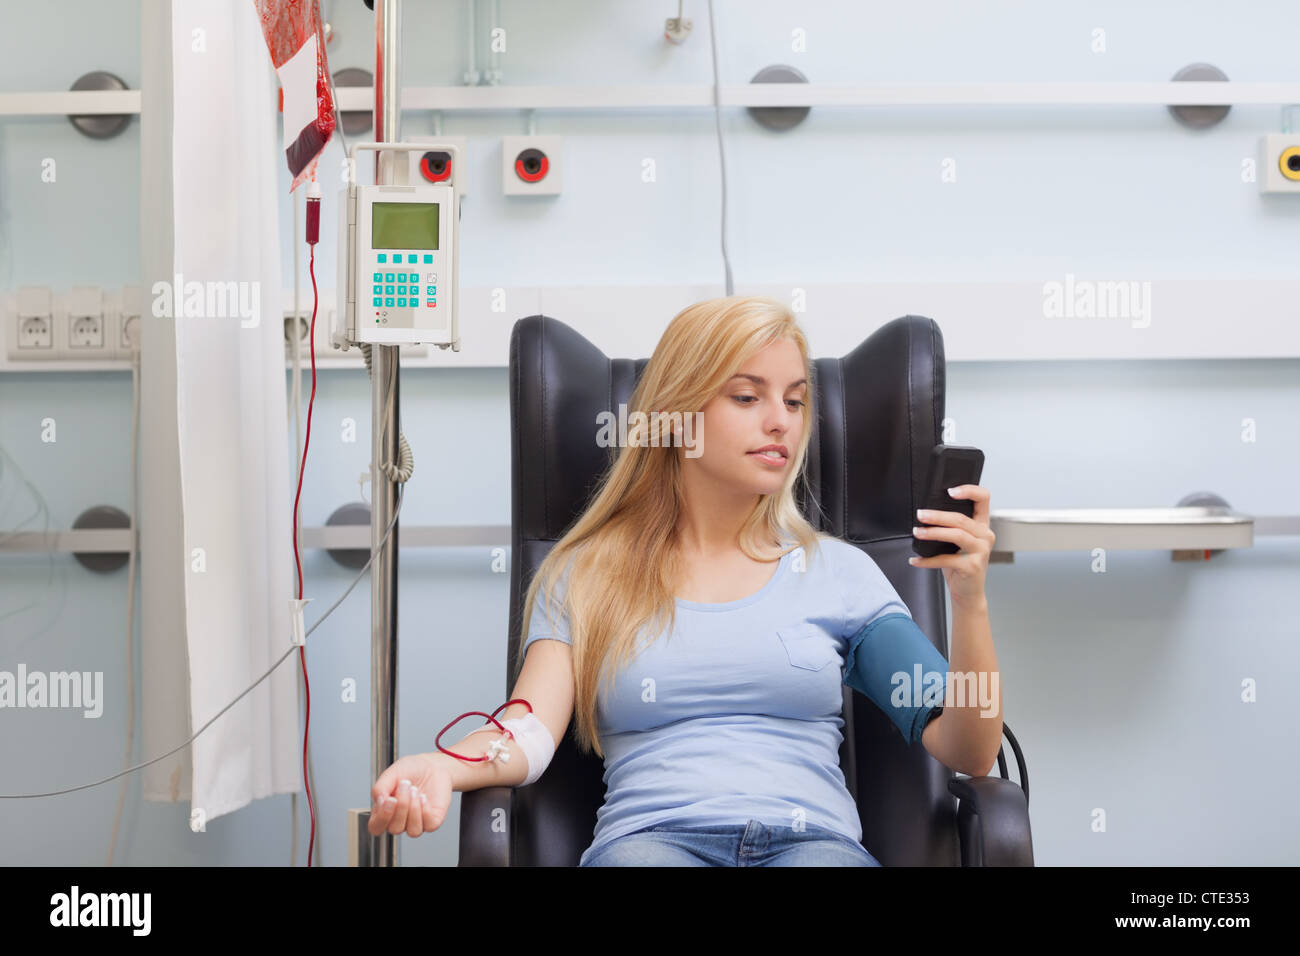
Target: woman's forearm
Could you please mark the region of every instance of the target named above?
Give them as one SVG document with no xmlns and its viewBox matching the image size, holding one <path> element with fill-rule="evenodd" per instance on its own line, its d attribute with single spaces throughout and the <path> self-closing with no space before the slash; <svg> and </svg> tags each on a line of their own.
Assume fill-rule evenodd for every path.
<svg viewBox="0 0 1300 956">
<path fill-rule="evenodd" d="M 953 627 L 949 661 L 950 681 L 945 695 L 944 710 L 939 719 L 944 724 L 945 750 L 955 762 L 947 765 L 973 776 L 983 776 L 991 772 L 1001 745 L 1002 731 L 1002 699 L 998 668 L 986 601 L 982 598 L 974 603 L 953 602 Z"/>
</svg>

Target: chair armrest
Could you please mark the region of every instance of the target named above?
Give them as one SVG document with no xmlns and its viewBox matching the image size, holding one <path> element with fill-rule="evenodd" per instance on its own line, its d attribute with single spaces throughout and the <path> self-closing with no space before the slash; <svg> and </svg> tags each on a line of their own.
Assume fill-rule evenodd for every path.
<svg viewBox="0 0 1300 956">
<path fill-rule="evenodd" d="M 1016 782 L 1000 777 L 955 777 L 948 782 L 949 791 L 959 800 L 958 815 L 958 828 L 963 866 L 1033 866 L 1032 842 L 1026 801 L 1021 786 Z"/>
<path fill-rule="evenodd" d="M 511 830 L 513 819 L 513 787 L 486 787 L 462 792 L 461 799 L 458 866 L 511 866 Z M 504 818 L 504 827 L 497 825 Z"/>
</svg>

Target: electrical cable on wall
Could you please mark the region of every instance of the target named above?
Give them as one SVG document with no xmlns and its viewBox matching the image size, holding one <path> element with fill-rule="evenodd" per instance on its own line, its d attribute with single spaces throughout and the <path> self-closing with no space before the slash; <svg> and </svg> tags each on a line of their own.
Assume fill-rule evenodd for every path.
<svg viewBox="0 0 1300 956">
<path fill-rule="evenodd" d="M 137 553 L 139 549 L 138 510 L 138 460 L 140 408 L 140 352 L 138 347 L 131 352 L 132 380 L 132 437 L 130 467 L 132 501 L 129 530 L 131 538 L 128 561 L 127 615 L 126 633 L 126 668 L 128 688 L 127 703 L 128 723 L 123 763 L 129 765 L 134 753 L 135 700 L 133 651 L 134 647 L 134 614 L 138 587 L 137 566 Z M 126 794 L 126 781 L 124 777 L 115 813 L 106 865 L 111 868 Z"/>
<path fill-rule="evenodd" d="M 176 753 L 191 743 L 220 717 L 269 676 L 292 654 L 295 648 L 291 646 L 271 667 L 181 744 L 161 755 L 97 781 L 65 789 L 31 794 L 0 794 L 0 799 L 35 799 L 71 793 L 101 785 L 158 762 Z M 367 561 L 347 589 L 315 623 L 305 631 L 305 637 L 310 636 L 341 604 L 365 575 L 379 552 L 385 545 L 400 514 L 403 499 L 402 486 L 399 485 L 393 516 L 379 544 L 371 553 Z"/>
<path fill-rule="evenodd" d="M 717 47 L 713 8 L 713 0 L 709 0 L 710 36 L 711 42 L 715 115 L 715 124 L 719 148 L 721 180 L 721 243 L 725 274 L 725 295 L 730 296 L 734 294 L 734 287 L 732 273 L 727 246 L 727 178 L 723 137 L 721 124 L 720 93 Z"/>
<path fill-rule="evenodd" d="M 0 445 L 0 494 L 4 491 L 6 475 L 12 470 L 27 489 L 36 503 L 35 511 L 12 528 L 0 534 L 0 544 L 15 535 L 34 518 L 43 517 L 41 532 L 46 537 L 54 533 L 48 503 L 37 488 L 26 476 L 17 462 Z M 46 582 L 46 591 L 53 583 L 57 569 L 59 578 L 58 607 L 45 627 L 32 634 L 28 641 L 45 633 L 62 614 L 68 593 L 66 570 L 60 565 L 56 567 L 53 550 L 46 552 L 48 571 Z M 31 608 L 37 608 L 44 604 L 44 600 L 36 600 L 0 615 L 0 622 Z M 11 652 L 18 648 L 7 646 L 6 651 Z"/>
</svg>

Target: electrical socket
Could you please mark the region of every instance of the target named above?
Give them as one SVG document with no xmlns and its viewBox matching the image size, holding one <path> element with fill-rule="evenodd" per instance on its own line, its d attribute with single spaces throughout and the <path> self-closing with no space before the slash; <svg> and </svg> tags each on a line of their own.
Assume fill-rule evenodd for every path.
<svg viewBox="0 0 1300 956">
<path fill-rule="evenodd" d="M 140 286 L 123 287 L 121 296 L 93 287 L 75 287 L 57 297 L 46 287 L 21 287 L 5 312 L 5 331 L 10 361 L 54 362 L 129 359 L 138 348 L 143 295 Z"/>
<path fill-rule="evenodd" d="M 130 315 L 122 313 L 116 331 L 116 339 L 115 356 L 121 358 L 129 358 L 139 350 L 141 327 L 141 317 L 137 315 Z"/>
<path fill-rule="evenodd" d="M 47 287 L 20 287 L 16 293 L 13 306 L 9 311 L 7 326 L 8 354 L 11 361 L 51 361 L 55 358 L 53 299 L 51 292 Z"/>
<path fill-rule="evenodd" d="M 102 353 L 105 347 L 105 333 L 103 315 L 68 315 L 69 329 L 68 338 L 70 352 L 95 353 Z"/>
<path fill-rule="evenodd" d="M 60 350 L 60 357 L 67 359 L 100 359 L 112 356 L 112 340 L 106 336 L 104 303 L 102 290 L 96 287 L 73 287 L 65 294 L 63 315 L 61 320 L 66 348 Z"/>
<path fill-rule="evenodd" d="M 113 344 L 113 357 L 120 359 L 129 359 L 139 351 L 141 338 L 145 299 L 143 287 L 138 285 L 129 285 L 123 287 L 108 330 Z"/>
<path fill-rule="evenodd" d="M 336 359 L 344 357 L 344 353 L 330 344 L 330 331 L 334 326 L 335 312 L 333 308 L 318 308 L 315 323 L 314 351 L 317 359 Z M 299 315 L 299 332 L 296 343 L 304 362 L 310 362 L 310 356 L 306 345 L 311 326 L 311 312 Z M 290 342 L 293 326 L 293 310 L 288 308 L 284 314 L 285 355 L 287 360 L 292 361 L 294 343 Z M 399 356 L 403 358 L 420 358 L 428 356 L 428 346 L 423 344 L 402 344 L 399 348 Z M 349 357 L 360 358 L 359 352 Z"/>
<path fill-rule="evenodd" d="M 20 356 L 24 358 L 53 358 L 53 324 L 51 318 L 44 316 L 28 316 L 18 319 L 18 348 L 33 354 Z"/>
<path fill-rule="evenodd" d="M 310 331 L 310 315 L 298 315 L 298 327 L 296 335 L 294 328 L 294 316 L 291 310 L 284 312 L 284 337 L 286 357 L 291 359 L 293 355 L 293 350 L 296 346 L 303 356 L 307 357 L 307 342 Z M 321 318 L 318 314 L 317 318 L 318 324 Z"/>
<path fill-rule="evenodd" d="M 294 354 L 292 349 L 296 346 L 304 362 L 310 362 L 309 339 L 312 329 L 312 316 L 309 310 L 299 314 L 297 337 L 293 337 L 294 322 L 292 308 L 284 312 L 284 334 L 286 359 L 291 361 Z M 317 358 L 336 357 L 338 353 L 328 345 L 328 331 L 332 322 L 333 310 L 318 306 L 315 322 L 315 333 L 314 350 Z"/>
</svg>

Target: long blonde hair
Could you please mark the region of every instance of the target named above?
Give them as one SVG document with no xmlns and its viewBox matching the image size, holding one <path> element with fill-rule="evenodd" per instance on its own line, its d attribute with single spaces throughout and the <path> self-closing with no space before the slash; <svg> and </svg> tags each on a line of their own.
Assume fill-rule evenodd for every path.
<svg viewBox="0 0 1300 956">
<path fill-rule="evenodd" d="M 554 634 L 553 599 L 556 583 L 564 577 L 563 600 L 557 612 L 567 615 L 572 648 L 578 749 L 604 757 L 597 728 L 597 696 L 636 650 L 635 637 L 646 624 L 651 634 L 671 633 L 675 622 L 674 584 L 681 569 L 675 547 L 683 489 L 680 457 L 672 439 L 653 424 L 635 440 L 630 423 L 628 435 L 590 504 L 543 559 L 527 591 L 520 642 L 527 640 L 534 603 L 542 590 Z M 668 324 L 627 405 L 628 423 L 641 411 L 650 422 L 666 420 L 655 412 L 697 411 L 715 397 L 754 354 L 783 337 L 797 343 L 809 381 L 800 440 L 780 491 L 760 497 L 739 535 L 740 550 L 754 560 L 771 561 L 773 544 L 789 545 L 781 553 L 803 546 L 810 562 L 816 552 L 819 533 L 801 514 L 794 496 L 794 481 L 802 479 L 814 418 L 810 361 L 805 337 L 789 307 L 770 298 L 732 296 L 703 301 L 681 311 Z M 601 669 L 612 653 L 614 669 Z"/>
</svg>

